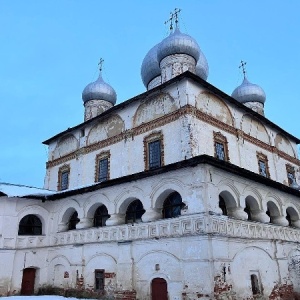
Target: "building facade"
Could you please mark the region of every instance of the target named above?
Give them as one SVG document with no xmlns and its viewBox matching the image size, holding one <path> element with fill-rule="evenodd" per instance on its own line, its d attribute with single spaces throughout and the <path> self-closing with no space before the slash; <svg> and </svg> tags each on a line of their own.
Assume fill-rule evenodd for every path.
<svg viewBox="0 0 300 300">
<path fill-rule="evenodd" d="M 49 148 L 44 190 L 9 184 L 0 184 L 0 252 L 0 295 L 31 294 L 52 288 L 62 291 L 75 290 L 118 297 L 129 297 L 139 299 L 300 299 L 300 214 L 298 177 L 300 161 L 297 156 L 298 139 L 264 117 L 265 92 L 258 85 L 250 83 L 245 75 L 243 83 L 229 96 L 206 81 L 208 74 L 208 63 L 198 44 L 191 36 L 181 33 L 177 26 L 169 36 L 152 48 L 147 54 L 142 64 L 141 75 L 147 91 L 116 106 L 116 91 L 103 80 L 102 76 L 85 88 L 82 95 L 85 109 L 84 122 L 45 141 Z"/>
</svg>

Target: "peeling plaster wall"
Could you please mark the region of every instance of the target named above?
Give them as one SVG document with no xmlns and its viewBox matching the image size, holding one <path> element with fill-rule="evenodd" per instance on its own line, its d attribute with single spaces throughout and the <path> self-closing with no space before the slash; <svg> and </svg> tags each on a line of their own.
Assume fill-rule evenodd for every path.
<svg viewBox="0 0 300 300">
<path fill-rule="evenodd" d="M 233 175 L 208 165 L 201 165 L 174 171 L 138 180 L 59 200 L 42 202 L 37 200 L 1 197 L 1 205 L 6 208 L 0 211 L 0 222 L 7 224 L 0 238 L 1 254 L 5 261 L 5 267 L 0 268 L 0 291 L 1 295 L 19 293 L 21 285 L 23 268 L 34 267 L 37 271 L 35 290 L 44 285 L 48 285 L 66 289 L 78 287 L 78 279 L 82 274 L 84 288 L 91 291 L 94 286 L 94 269 L 104 269 L 106 274 L 105 285 L 113 289 L 137 290 L 137 299 L 150 299 L 152 279 L 158 277 L 167 280 L 170 299 L 231 299 L 252 299 L 250 274 L 258 274 L 263 290 L 264 299 L 283 291 L 285 285 L 288 294 L 289 281 L 293 283 L 293 288 L 296 292 L 300 290 L 300 278 L 298 268 L 300 229 L 251 221 L 220 215 L 219 194 L 225 191 L 233 197 L 236 208 L 244 209 L 246 197 L 250 195 L 257 201 L 262 211 L 266 211 L 267 202 L 272 199 L 280 205 L 280 213 L 285 217 L 285 209 L 292 205 L 297 210 L 298 220 L 300 209 L 297 197 L 259 183 Z M 161 212 L 162 203 L 166 196 L 174 190 L 181 194 L 185 207 L 178 218 L 168 219 L 155 218 L 150 221 L 126 225 L 124 221 L 119 225 L 96 228 L 92 227 L 92 218 L 97 207 L 102 204 L 106 205 L 109 214 L 123 214 L 131 201 L 139 198 L 142 202 L 145 210 L 156 209 Z M 28 213 L 37 215 L 46 220 L 44 234 L 40 236 L 17 236 L 18 221 Z M 61 226 L 76 209 L 80 222 L 77 230 L 67 231 Z"/>
<path fill-rule="evenodd" d="M 296 160 L 292 161 L 296 156 L 296 145 L 274 129 L 239 108 L 215 95 L 191 81 L 185 80 L 175 83 L 159 93 L 151 94 L 144 99 L 134 102 L 112 114 L 88 123 L 84 129 L 84 136 L 81 136 L 82 130 L 77 129 L 49 145 L 49 158 L 48 167 L 45 179 L 45 188 L 56 190 L 58 185 L 58 169 L 65 164 L 70 164 L 70 188 L 92 184 L 95 180 L 95 159 L 97 154 L 103 151 L 110 151 L 110 178 L 116 178 L 144 170 L 144 151 L 143 138 L 153 132 L 162 131 L 164 138 L 164 146 L 165 150 L 164 163 L 167 164 L 183 160 L 201 154 L 206 154 L 214 156 L 214 147 L 213 132 L 220 132 L 227 138 L 230 162 L 254 172 L 258 172 L 257 150 L 267 156 L 269 171 L 272 179 L 287 184 L 286 165 L 287 163 L 295 167 L 296 179 L 299 175 Z M 179 114 L 176 118 L 171 116 L 185 107 L 189 107 L 187 111 Z M 284 156 L 291 156 L 290 161 Z"/>
</svg>

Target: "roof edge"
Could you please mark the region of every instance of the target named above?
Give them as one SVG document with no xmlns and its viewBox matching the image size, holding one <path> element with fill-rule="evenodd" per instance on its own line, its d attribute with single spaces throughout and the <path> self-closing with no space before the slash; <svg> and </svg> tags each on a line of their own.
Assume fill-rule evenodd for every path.
<svg viewBox="0 0 300 300">
<path fill-rule="evenodd" d="M 300 139 L 294 136 L 283 129 L 262 115 L 254 111 L 243 104 L 239 102 L 227 94 L 208 82 L 204 80 L 195 74 L 189 71 L 185 71 L 185 72 L 156 87 L 143 93 L 136 96 L 116 105 L 97 116 L 93 118 L 61 132 L 46 140 L 41 143 L 48 145 L 52 141 L 66 134 L 84 126 L 98 119 L 101 119 L 130 104 L 141 99 L 158 92 L 170 85 L 185 78 L 189 78 L 200 84 L 204 87 L 238 107 L 266 123 L 270 126 L 281 132 L 285 135 L 293 140 L 298 144 L 300 144 Z"/>
<path fill-rule="evenodd" d="M 76 189 L 43 196 L 27 196 L 22 198 L 28 198 L 51 201 L 65 198 L 71 196 L 95 191 L 104 188 L 129 182 L 134 181 L 180 169 L 190 167 L 194 167 L 200 164 L 207 164 L 235 175 L 272 187 L 289 194 L 300 197 L 300 191 L 294 189 L 281 183 L 275 181 L 253 172 L 242 168 L 230 163 L 231 162 L 222 161 L 214 157 L 207 155 L 200 155 L 195 157 L 182 161 L 163 166 L 157 169 L 145 171 L 121 177 L 95 184 L 87 187 L 83 187 Z"/>
</svg>

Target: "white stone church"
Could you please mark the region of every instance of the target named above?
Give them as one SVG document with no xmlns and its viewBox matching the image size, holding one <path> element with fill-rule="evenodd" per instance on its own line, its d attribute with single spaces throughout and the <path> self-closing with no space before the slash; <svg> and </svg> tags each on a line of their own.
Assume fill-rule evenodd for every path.
<svg viewBox="0 0 300 300">
<path fill-rule="evenodd" d="M 141 66 L 141 76 L 147 91 L 116 106 L 116 91 L 102 79 L 101 71 L 98 79 L 85 87 L 82 94 L 85 111 L 83 122 L 44 141 L 49 148 L 44 189 L 0 183 L 0 295 L 35 294 L 44 289 L 61 291 L 78 290 L 120 299 L 160 300 L 199 299 L 300 299 L 300 195 L 298 182 L 300 161 L 297 156 L 297 146 L 300 140 L 284 130 L 264 116 L 265 93 L 261 87 L 248 81 L 244 72 L 244 80 L 230 96 L 206 81 L 208 74 L 208 63 L 197 42 L 190 36 L 181 32 L 176 21 L 175 29 L 147 53 Z"/>
</svg>

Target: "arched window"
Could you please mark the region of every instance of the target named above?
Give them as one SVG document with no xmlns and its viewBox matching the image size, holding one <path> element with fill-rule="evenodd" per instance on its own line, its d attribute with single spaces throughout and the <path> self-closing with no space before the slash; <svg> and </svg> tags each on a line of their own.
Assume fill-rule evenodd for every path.
<svg viewBox="0 0 300 300">
<path fill-rule="evenodd" d="M 143 205 L 140 200 L 134 200 L 128 207 L 126 213 L 126 217 L 125 222 L 128 223 L 136 223 L 141 222 L 141 218 L 145 211 L 143 207 Z"/>
<path fill-rule="evenodd" d="M 168 196 L 164 202 L 163 207 L 163 218 L 171 218 L 176 217 L 181 215 L 181 210 L 184 205 L 184 204 L 180 195 L 178 192 L 173 192 Z"/>
<path fill-rule="evenodd" d="M 299 220 L 299 215 L 297 211 L 292 207 L 288 207 L 286 210 L 286 218 L 289 224 L 289 226 L 294 227 L 299 227 L 295 224 L 297 224 Z"/>
<path fill-rule="evenodd" d="M 78 224 L 80 221 L 79 217 L 78 219 L 78 214 L 76 210 L 72 215 L 69 220 L 68 229 L 68 230 L 72 230 L 76 229 L 77 222 Z"/>
<path fill-rule="evenodd" d="M 93 222 L 93 226 L 96 227 L 101 227 L 106 226 L 106 220 L 111 216 L 108 213 L 108 211 L 105 205 L 100 205 L 95 212 Z"/>
<path fill-rule="evenodd" d="M 226 216 L 228 215 L 226 204 L 224 198 L 221 196 L 219 196 L 219 208 L 222 210 L 222 214 Z"/>
<path fill-rule="evenodd" d="M 41 221 L 37 216 L 33 215 L 28 215 L 24 217 L 23 217 L 20 222 L 19 225 L 18 235 L 42 235 L 42 225 Z"/>
</svg>

